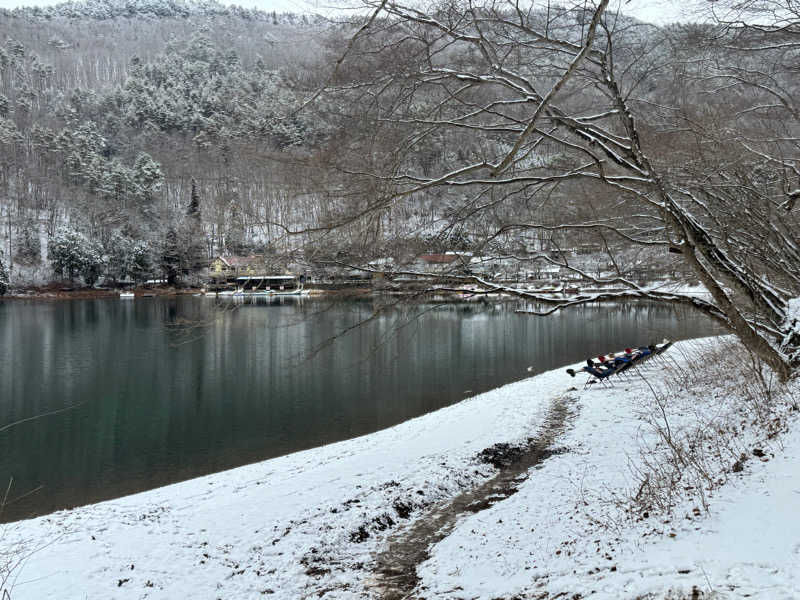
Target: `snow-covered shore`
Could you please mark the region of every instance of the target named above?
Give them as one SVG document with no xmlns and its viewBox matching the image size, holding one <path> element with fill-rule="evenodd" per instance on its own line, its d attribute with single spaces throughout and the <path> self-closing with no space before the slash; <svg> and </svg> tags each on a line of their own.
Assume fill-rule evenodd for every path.
<svg viewBox="0 0 800 600">
<path fill-rule="evenodd" d="M 609 598 L 662 597 L 671 590 L 699 597 L 800 598 L 800 521 L 800 422 L 789 407 L 780 427 L 789 431 L 763 440 L 742 423 L 735 441 L 745 453 L 754 447 L 762 457 L 740 462 L 738 470 L 700 506 L 691 491 L 678 500 L 670 518 L 655 511 L 630 511 L 625 499 L 635 493 L 644 469 L 640 450 L 652 446 L 660 457 L 652 407 L 644 398 L 670 397 L 663 413 L 675 427 L 688 415 L 708 417 L 703 423 L 725 423 L 728 389 L 661 387 L 664 374 L 682 372 L 690 349 L 718 341 L 680 343 L 669 352 L 679 364 L 666 369 L 654 364 L 640 377 L 582 391 L 583 378 L 570 379 L 562 368 L 488 392 L 384 431 L 115 500 L 0 527 L 0 566 L 4 554 L 21 561 L 7 584 L 12 600 L 48 598 L 376 598 L 379 589 L 371 566 L 391 535 L 397 536 L 432 509 L 493 476 L 496 469 L 478 459 L 479 452 L 500 442 L 515 444 L 536 437 L 555 398 L 568 405 L 572 414 L 565 432 L 552 443 L 560 451 L 535 467 L 516 493 L 479 512 L 460 517 L 451 533 L 430 549 L 430 558 L 418 566 L 419 598 L 545 598 L 562 594 Z M 720 465 L 729 459 L 716 449 Z"/>
</svg>

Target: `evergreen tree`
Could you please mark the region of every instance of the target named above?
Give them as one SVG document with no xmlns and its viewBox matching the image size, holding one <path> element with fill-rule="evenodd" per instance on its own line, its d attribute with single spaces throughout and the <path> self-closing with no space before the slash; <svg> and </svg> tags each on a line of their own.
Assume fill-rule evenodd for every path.
<svg viewBox="0 0 800 600">
<path fill-rule="evenodd" d="M 199 193 L 197 189 L 197 182 L 193 177 L 191 180 L 191 190 L 190 203 L 187 210 L 187 216 L 191 219 L 193 219 L 199 222 L 201 218 Z"/>
<path fill-rule="evenodd" d="M 103 265 L 102 253 L 98 244 L 93 243 L 88 247 L 82 263 L 80 273 L 86 284 L 92 286 L 96 283 L 102 271 Z"/>
<path fill-rule="evenodd" d="M 135 181 L 138 187 L 139 193 L 142 199 L 148 203 L 152 201 L 154 193 L 161 188 L 164 178 L 161 166 L 146 153 L 140 153 L 136 159 L 133 169 Z"/>
<path fill-rule="evenodd" d="M 193 178 L 191 182 L 191 193 L 189 205 L 187 209 L 187 217 L 184 228 L 185 248 L 183 271 L 187 274 L 196 273 L 207 266 L 207 259 L 205 247 L 205 241 L 201 221 L 200 198 L 196 180 Z"/>
<path fill-rule="evenodd" d="M 177 233 L 174 228 L 170 227 L 167 231 L 161 253 L 161 269 L 166 280 L 169 285 L 173 285 L 177 282 L 181 260 L 181 255 Z"/>
<path fill-rule="evenodd" d="M 81 248 L 86 238 L 81 234 L 71 229 L 64 228 L 57 231 L 48 242 L 48 257 L 55 274 L 60 277 L 67 277 L 71 282 L 77 276 L 80 270 L 82 253 Z"/>
<path fill-rule="evenodd" d="M 81 276 L 88 285 L 94 285 L 102 271 L 103 261 L 102 246 L 90 240 L 83 234 L 75 230 L 67 228 L 62 228 L 48 241 L 48 253 L 50 262 L 56 274 L 61 277 L 66 276 L 73 282 L 76 276 Z"/>
<path fill-rule="evenodd" d="M 131 252 L 131 260 L 129 269 L 129 273 L 136 283 L 144 282 L 151 277 L 153 269 L 153 263 L 151 253 L 147 243 L 143 241 L 134 242 Z"/>
<path fill-rule="evenodd" d="M 2 258 L 0 258 L 0 296 L 5 295 L 8 289 L 9 277 L 4 264 Z"/>
<path fill-rule="evenodd" d="M 129 274 L 132 261 L 132 254 L 134 243 L 131 239 L 118 230 L 114 230 L 109 237 L 108 243 L 106 245 L 106 254 L 108 257 L 107 274 L 112 280 L 116 281 L 125 279 Z"/>
</svg>

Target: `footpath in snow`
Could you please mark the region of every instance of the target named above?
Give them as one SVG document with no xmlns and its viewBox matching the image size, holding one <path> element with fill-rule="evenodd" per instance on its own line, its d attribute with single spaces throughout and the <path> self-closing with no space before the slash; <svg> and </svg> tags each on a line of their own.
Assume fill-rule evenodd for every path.
<svg viewBox="0 0 800 600">
<path fill-rule="evenodd" d="M 413 560 L 412 597 L 463 599 L 578 597 L 609 598 L 800 598 L 800 426 L 795 397 L 763 398 L 736 378 L 720 379 L 730 367 L 718 354 L 707 363 L 718 371 L 695 368 L 700 356 L 708 357 L 720 340 L 679 343 L 669 351 L 670 360 L 606 387 L 583 388 L 584 377 L 570 378 L 562 368 L 488 392 L 384 431 L 123 498 L 0 527 L 0 568 L 15 567 L 4 585 L 11 599 L 268 598 L 393 598 L 387 579 L 394 544 L 407 542 L 436 516 L 447 524 Z M 492 459 L 499 449 L 532 448 L 540 453 L 527 472 L 516 473 L 513 489 L 457 511 L 458 499 L 492 482 L 499 472 Z M 662 487 L 666 480 L 673 480 L 676 495 Z"/>
</svg>

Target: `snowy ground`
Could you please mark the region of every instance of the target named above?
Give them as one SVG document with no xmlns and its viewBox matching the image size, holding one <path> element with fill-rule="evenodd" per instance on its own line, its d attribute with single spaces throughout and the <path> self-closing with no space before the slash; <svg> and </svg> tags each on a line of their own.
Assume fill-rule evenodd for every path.
<svg viewBox="0 0 800 600">
<path fill-rule="evenodd" d="M 779 408 L 729 400 L 743 387 L 733 382 L 727 389 L 690 377 L 685 366 L 662 369 L 654 363 L 646 373 L 608 387 L 582 390 L 583 378 L 570 379 L 562 368 L 501 388 L 375 434 L 295 454 L 116 500 L 0 527 L 0 568 L 6 555 L 22 561 L 7 584 L 11 600 L 50 598 L 377 598 L 373 561 L 391 536 L 400 536 L 418 519 L 495 474 L 495 468 L 478 460 L 478 452 L 499 442 L 517 443 L 538 435 L 554 398 L 569 404 L 571 414 L 566 431 L 552 443 L 560 451 L 534 468 L 516 493 L 479 512 L 461 516 L 452 532 L 430 550 L 430 558 L 418 566 L 419 585 L 413 598 L 648 598 L 682 597 L 800 599 L 800 518 L 800 423 L 792 400 L 775 402 Z M 668 422 L 671 439 L 686 439 L 693 422 L 703 423 L 703 434 L 690 440 L 708 448 L 689 459 L 698 469 L 687 469 L 678 485 L 689 489 L 671 500 L 670 516 L 656 510 L 659 499 L 657 485 L 642 486 L 648 455 L 656 472 L 669 473 L 670 448 L 659 441 L 656 428 Z M 711 472 L 713 480 L 726 483 L 709 494 L 695 472 Z M 682 366 L 692 344 L 685 343 L 669 352 Z M 711 435 L 718 429 L 729 432 L 723 443 Z M 638 493 L 642 500 L 633 508 L 626 500 Z"/>
</svg>

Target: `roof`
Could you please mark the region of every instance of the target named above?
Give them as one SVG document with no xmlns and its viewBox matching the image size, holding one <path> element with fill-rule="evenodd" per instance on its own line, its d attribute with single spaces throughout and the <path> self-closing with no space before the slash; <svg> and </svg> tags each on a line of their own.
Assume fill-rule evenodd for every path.
<svg viewBox="0 0 800 600">
<path fill-rule="evenodd" d="M 235 278 L 238 280 L 254 280 L 265 281 L 269 280 L 278 281 L 287 281 L 296 280 L 298 276 L 292 275 L 266 275 L 262 276 L 242 276 Z"/>
<path fill-rule="evenodd" d="M 264 259 L 263 255 L 252 255 L 248 256 L 218 256 L 217 258 L 230 267 L 238 267 L 256 264 L 262 265 L 264 263 Z"/>
<path fill-rule="evenodd" d="M 460 258 L 458 254 L 424 254 L 419 257 L 419 259 L 427 263 L 432 264 L 448 264 L 453 262 Z"/>
</svg>

